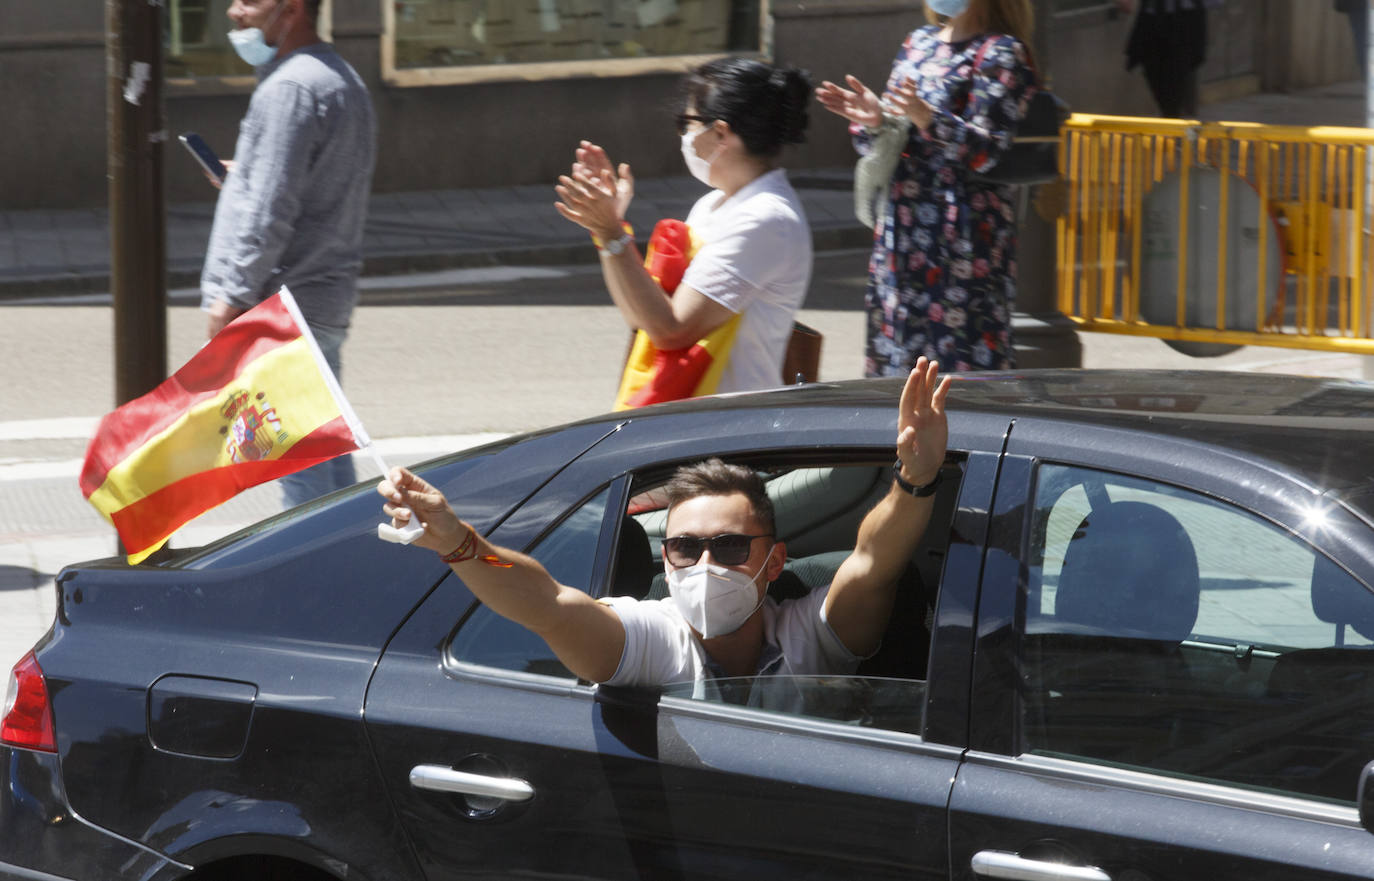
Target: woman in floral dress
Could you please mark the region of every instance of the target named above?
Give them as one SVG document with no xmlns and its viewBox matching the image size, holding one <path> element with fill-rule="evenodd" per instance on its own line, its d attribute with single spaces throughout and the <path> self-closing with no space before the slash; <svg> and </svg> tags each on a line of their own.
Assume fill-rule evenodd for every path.
<svg viewBox="0 0 1374 881">
<path fill-rule="evenodd" d="M 908 144 L 891 181 L 887 207 L 876 227 L 866 298 L 868 314 L 865 372 L 867 376 L 906 375 L 921 354 L 939 363 L 942 372 L 1013 368 L 1011 314 L 1015 299 L 1016 241 L 1014 188 L 976 179 L 971 172 L 989 170 L 1010 144 L 1037 82 L 1026 48 L 1032 17 L 1029 0 L 927 0 L 928 25 L 911 33 L 898 53 L 882 100 L 855 77 L 847 77 L 848 89 L 826 81 L 816 92 L 824 107 L 850 120 L 858 151 L 866 152 L 870 135 L 882 122 L 882 110 L 911 118 Z"/>
</svg>

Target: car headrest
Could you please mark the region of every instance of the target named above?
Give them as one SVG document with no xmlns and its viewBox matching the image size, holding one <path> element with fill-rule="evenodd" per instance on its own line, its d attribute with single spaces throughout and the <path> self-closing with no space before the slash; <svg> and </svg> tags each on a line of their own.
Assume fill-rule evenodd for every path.
<svg viewBox="0 0 1374 881">
<path fill-rule="evenodd" d="M 1055 615 L 1059 620 L 1116 635 L 1128 634 L 1145 638 L 1179 642 L 1188 636 L 1196 623 L 1200 597 L 1199 567 L 1193 544 L 1177 518 L 1157 506 L 1141 502 L 1119 501 L 1092 510 L 1079 524 L 1066 549 L 1055 598 Z"/>
<path fill-rule="evenodd" d="M 1374 594 L 1327 558 L 1319 554 L 1314 559 L 1311 587 L 1312 608 L 1317 618 L 1328 623 L 1350 626 L 1367 639 L 1374 640 Z"/>
<path fill-rule="evenodd" d="M 611 594 L 643 598 L 649 592 L 656 574 L 661 574 L 662 568 L 655 562 L 647 533 L 641 524 L 633 517 L 627 516 L 623 519 L 611 589 Z"/>
</svg>

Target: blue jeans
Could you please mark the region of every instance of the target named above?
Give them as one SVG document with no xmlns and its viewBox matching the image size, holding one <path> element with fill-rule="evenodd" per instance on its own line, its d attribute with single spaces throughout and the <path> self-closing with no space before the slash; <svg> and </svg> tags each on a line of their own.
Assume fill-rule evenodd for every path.
<svg viewBox="0 0 1374 881">
<path fill-rule="evenodd" d="M 357 480 L 351 454 L 345 454 L 306 469 L 281 477 L 278 481 L 283 493 L 283 507 L 289 509 L 340 488 L 353 485 Z M 341 365 L 340 352 L 347 333 L 346 328 L 334 328 L 311 325 L 312 332 L 336 378 L 341 381 Z"/>
</svg>

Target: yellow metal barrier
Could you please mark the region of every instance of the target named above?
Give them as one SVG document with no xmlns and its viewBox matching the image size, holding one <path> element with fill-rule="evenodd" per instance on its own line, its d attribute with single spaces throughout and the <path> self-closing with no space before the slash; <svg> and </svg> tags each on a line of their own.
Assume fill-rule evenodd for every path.
<svg viewBox="0 0 1374 881">
<path fill-rule="evenodd" d="M 1370 233 L 1367 186 L 1374 130 L 1330 127 L 1311 128 L 1073 114 L 1061 133 L 1060 163 L 1069 194 L 1058 222 L 1058 300 L 1060 310 L 1085 330 L 1152 336 L 1188 344 L 1265 345 L 1374 354 L 1371 332 L 1371 281 L 1374 277 L 1374 239 Z"/>
</svg>

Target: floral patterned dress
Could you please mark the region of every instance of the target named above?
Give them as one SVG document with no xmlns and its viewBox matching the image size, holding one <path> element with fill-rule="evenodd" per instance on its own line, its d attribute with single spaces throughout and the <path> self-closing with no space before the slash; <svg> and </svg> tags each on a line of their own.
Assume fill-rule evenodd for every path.
<svg viewBox="0 0 1374 881">
<path fill-rule="evenodd" d="M 884 218 L 876 228 L 866 296 L 868 316 L 865 372 L 867 376 L 906 375 L 921 354 L 939 363 L 942 372 L 1013 368 L 1011 313 L 1015 298 L 1015 188 L 971 180 L 969 170 L 988 170 L 1009 145 L 1035 87 L 1035 76 L 1022 43 L 1007 35 L 984 35 L 953 44 L 939 39 L 940 28 L 931 25 L 910 33 L 897 56 L 886 88 L 890 93 L 908 75 L 918 84 L 918 93 L 936 111 L 932 123 L 924 132 L 913 126 L 906 150 L 895 171 Z M 869 141 L 865 129 L 855 128 L 856 148 L 866 153 Z"/>
</svg>

